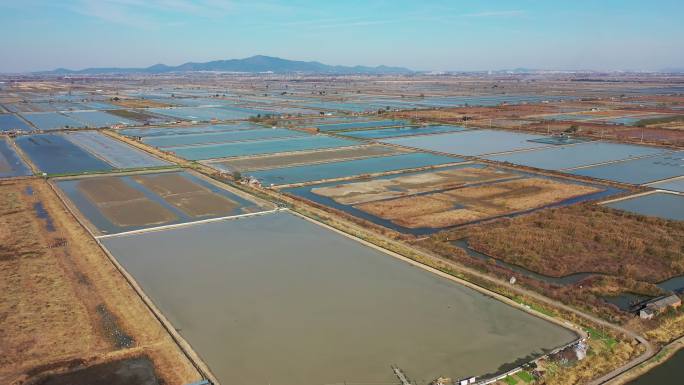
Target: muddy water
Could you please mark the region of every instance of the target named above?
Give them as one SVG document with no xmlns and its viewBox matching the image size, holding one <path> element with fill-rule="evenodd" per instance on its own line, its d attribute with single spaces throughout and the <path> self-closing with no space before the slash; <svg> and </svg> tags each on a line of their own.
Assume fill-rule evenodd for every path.
<svg viewBox="0 0 684 385">
<path fill-rule="evenodd" d="M 502 303 L 287 213 L 280 213 L 164 231 L 103 239 L 105 244 L 204 359 L 223 384 L 313 385 L 351 383 L 396 383 L 389 365 L 398 365 L 416 382 L 423 384 L 441 375 L 456 377 L 494 372 L 503 364 L 570 342 L 576 337 L 569 331 L 522 312 Z"/>
</svg>

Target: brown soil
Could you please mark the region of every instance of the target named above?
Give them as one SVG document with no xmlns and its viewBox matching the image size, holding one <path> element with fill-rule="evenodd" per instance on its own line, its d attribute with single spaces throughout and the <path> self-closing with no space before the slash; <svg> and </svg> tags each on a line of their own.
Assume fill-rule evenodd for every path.
<svg viewBox="0 0 684 385">
<path fill-rule="evenodd" d="M 236 202 L 218 194 L 208 191 L 202 191 L 191 193 L 165 197 L 165 200 L 185 213 L 193 217 L 212 216 L 218 216 L 229 215 L 233 210 L 239 206 Z"/>
<path fill-rule="evenodd" d="M 468 232 L 468 239 L 473 248 L 506 261 L 546 275 L 562 276 L 578 272 L 599 272 L 653 282 L 684 274 L 684 222 L 671 221 L 632 214 L 599 206 L 586 204 L 542 211 L 508 220 L 503 220 L 470 228 Z"/>
<path fill-rule="evenodd" d="M 102 214 L 110 221 L 118 226 L 124 227 L 127 226 L 138 226 L 155 225 L 169 222 L 177 218 L 176 215 L 158 203 L 146 198 L 107 205 L 102 205 L 98 207 Z"/>
<path fill-rule="evenodd" d="M 239 205 L 231 199 L 215 193 L 177 173 L 166 173 L 155 175 L 142 175 L 134 176 L 133 179 L 161 196 L 162 198 L 188 215 L 193 217 L 197 217 L 219 215 L 228 215 Z"/>
<path fill-rule="evenodd" d="M 163 197 L 168 195 L 188 193 L 192 192 L 205 191 L 204 187 L 197 184 L 177 173 L 160 173 L 162 174 L 146 175 L 138 175 L 133 177 L 134 180 Z"/>
<path fill-rule="evenodd" d="M 109 110 L 106 112 L 126 119 L 130 119 L 139 121 L 144 122 L 153 119 L 153 116 L 140 112 L 136 111 L 126 110 L 116 109 L 118 110 Z"/>
<path fill-rule="evenodd" d="M 95 242 L 66 209 L 45 181 L 38 180 L 0 183 L 0 331 L 0 384 L 15 384 L 44 373 L 71 367 L 74 362 L 87 365 L 130 354 L 139 354 L 143 349 L 153 361 L 160 377 L 168 384 L 184 384 L 197 380 L 199 375 L 152 314 Z M 32 208 L 35 202 L 41 201 L 54 226 L 53 232 Z M 26 194 L 27 186 L 33 189 L 33 195 Z"/>
<path fill-rule="evenodd" d="M 97 205 L 115 202 L 122 202 L 136 199 L 145 198 L 144 193 L 132 187 L 123 181 L 120 177 L 114 176 L 105 177 L 89 178 L 79 181 L 77 185 L 78 190 L 82 193 L 92 202 Z"/>
</svg>

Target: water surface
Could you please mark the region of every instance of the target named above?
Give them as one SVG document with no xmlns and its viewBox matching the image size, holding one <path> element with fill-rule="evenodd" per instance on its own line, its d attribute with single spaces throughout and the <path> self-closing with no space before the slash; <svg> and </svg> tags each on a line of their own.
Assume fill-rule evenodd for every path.
<svg viewBox="0 0 684 385">
<path fill-rule="evenodd" d="M 288 213 L 274 214 L 158 232 L 104 239 L 105 245 L 140 284 L 210 367 L 222 383 L 234 385 L 270 384 L 275 385 L 309 385 L 355 383 L 397 383 L 389 365 L 397 365 L 422 385 L 441 375 L 456 378 L 496 371 L 501 365 L 572 341 L 576 337 L 571 332 L 525 313 L 465 287 L 408 264 Z"/>
<path fill-rule="evenodd" d="M 675 220 L 684 220 L 684 195 L 657 192 L 650 194 L 636 197 L 606 204 L 606 206 L 643 215 Z"/>
</svg>

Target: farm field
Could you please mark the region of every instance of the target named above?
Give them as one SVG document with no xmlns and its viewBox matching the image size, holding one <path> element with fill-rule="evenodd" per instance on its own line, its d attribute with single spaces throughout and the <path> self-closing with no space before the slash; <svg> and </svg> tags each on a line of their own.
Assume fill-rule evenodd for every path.
<svg viewBox="0 0 684 385">
<path fill-rule="evenodd" d="M 84 219 L 93 233 L 104 235 L 213 218 L 252 213 L 265 210 L 270 205 L 258 203 L 245 196 L 213 183 L 203 177 L 187 172 L 170 172 L 116 176 L 102 176 L 59 180 L 55 182 Z"/>
</svg>

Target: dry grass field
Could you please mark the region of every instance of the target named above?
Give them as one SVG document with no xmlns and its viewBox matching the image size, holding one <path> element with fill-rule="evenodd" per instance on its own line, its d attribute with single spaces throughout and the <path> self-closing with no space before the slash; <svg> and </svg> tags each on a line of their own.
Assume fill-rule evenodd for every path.
<svg viewBox="0 0 684 385">
<path fill-rule="evenodd" d="M 167 384 L 184 384 L 197 380 L 199 375 L 153 315 L 96 243 L 65 208 L 45 181 L 0 182 L 0 331 L 0 384 L 20 384 L 48 373 L 143 354 L 151 358 L 158 376 Z"/>
<path fill-rule="evenodd" d="M 488 184 L 465 187 L 419 196 L 410 196 L 394 199 L 357 204 L 354 207 L 371 214 L 391 221 L 398 225 L 409 228 L 439 228 L 452 226 L 492 217 L 540 207 L 574 197 L 600 191 L 597 188 L 541 178 L 525 178 Z"/>
<path fill-rule="evenodd" d="M 684 222 L 642 216 L 595 205 L 578 205 L 542 211 L 528 215 L 481 225 L 470 228 L 467 233 L 469 244 L 477 250 L 509 262 L 546 275 L 561 276 L 579 272 L 599 272 L 652 282 L 658 282 L 684 273 Z"/>
</svg>

